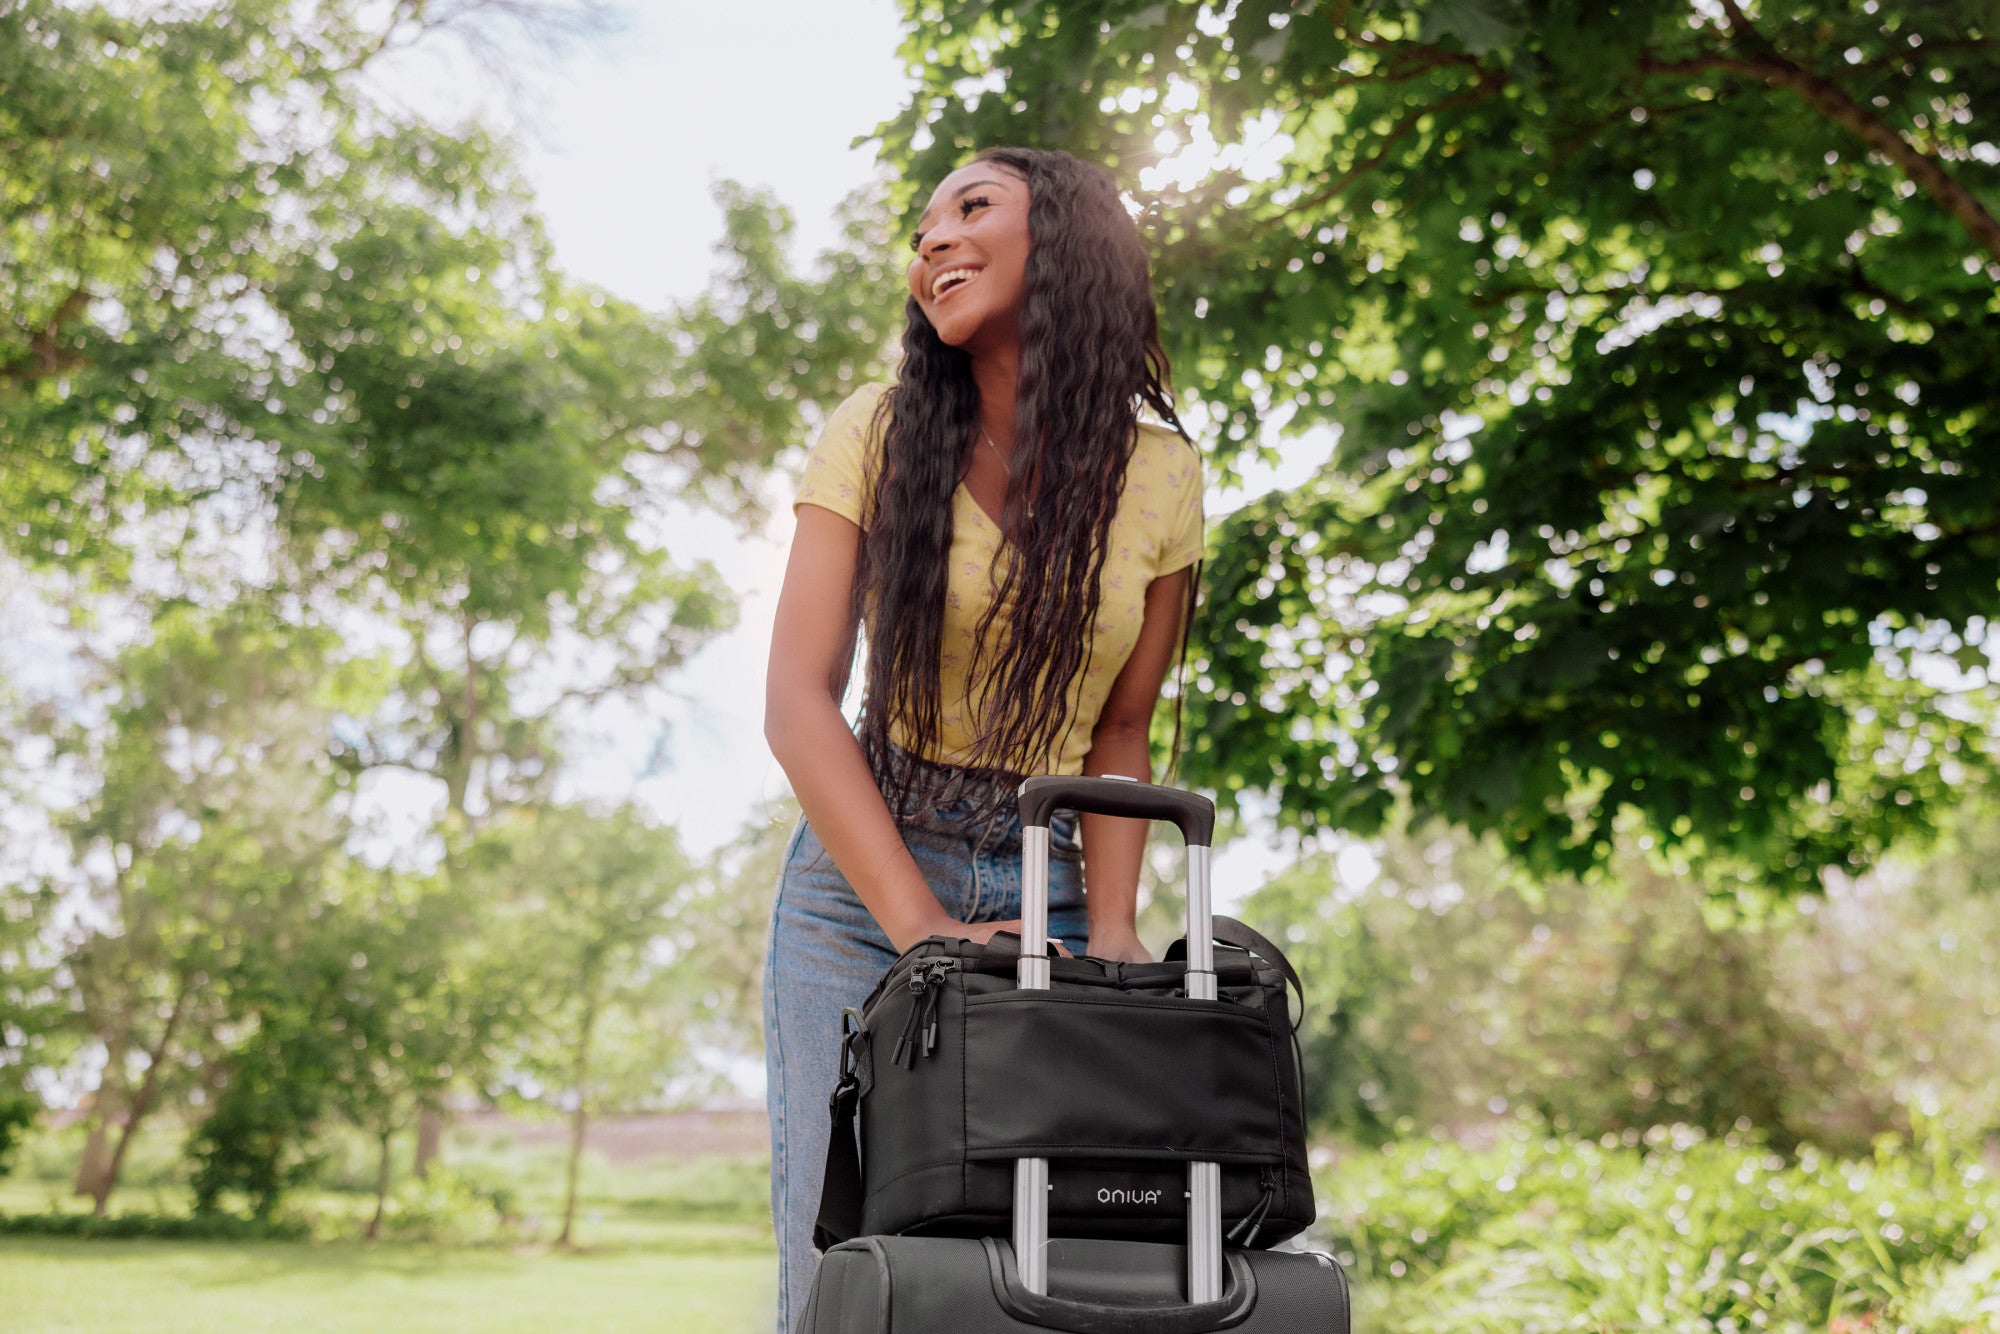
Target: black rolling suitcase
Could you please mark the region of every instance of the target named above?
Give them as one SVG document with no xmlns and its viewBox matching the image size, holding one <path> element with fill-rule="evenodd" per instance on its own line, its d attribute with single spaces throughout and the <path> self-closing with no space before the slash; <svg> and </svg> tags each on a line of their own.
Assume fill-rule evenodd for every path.
<svg viewBox="0 0 2000 1334">
<path fill-rule="evenodd" d="M 1221 1234 L 1221 1171 L 1213 1161 L 1187 1164 L 1187 1243 L 1048 1237 L 1049 1159 L 1024 1157 L 1016 1162 L 1012 1238 L 877 1235 L 844 1242 L 825 1253 L 797 1334 L 998 1334 L 1041 1330 L 1077 1334 L 1349 1334 L 1350 1318 L 1346 1277 L 1332 1258 L 1313 1253 L 1225 1250 Z M 1022 787 L 1024 878 L 1019 987 L 1047 990 L 1050 973 L 1047 951 L 1048 819 L 1058 807 L 1174 821 L 1188 838 L 1187 1000 L 1213 1002 L 1216 988 L 1208 871 L 1212 806 L 1203 820 L 1186 820 L 1190 794 L 1121 780 L 1055 777 L 1030 779 Z"/>
</svg>

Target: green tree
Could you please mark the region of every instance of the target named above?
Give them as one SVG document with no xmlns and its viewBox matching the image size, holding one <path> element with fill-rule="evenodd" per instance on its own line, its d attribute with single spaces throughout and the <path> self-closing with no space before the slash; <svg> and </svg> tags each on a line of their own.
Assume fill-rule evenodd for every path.
<svg viewBox="0 0 2000 1334">
<path fill-rule="evenodd" d="M 1678 1122 L 1721 1135 L 1747 1128 L 1782 1149 L 1802 1143 L 1864 1155 L 1881 1134 L 1908 1134 L 1922 1121 L 1977 1140 L 2000 1117 L 2000 899 L 1992 894 L 1990 815 L 1977 818 L 1953 817 L 1950 836 L 1929 849 L 1905 848 L 1867 877 L 1837 877 L 1823 896 L 1732 911 L 1687 874 L 1669 874 L 1634 848 L 1622 852 L 1607 883 L 1526 879 L 1490 838 L 1479 844 L 1439 824 L 1390 832 L 1369 843 L 1370 858 L 1308 855 L 1257 892 L 1243 913 L 1285 945 L 1309 986 L 1304 1027 L 1311 1118 L 1324 1130 L 1363 1141 L 1385 1141 L 1413 1131 L 1463 1132 L 1502 1117 L 1526 1116 L 1550 1132 L 1598 1137 Z M 1351 876 L 1335 889 L 1340 864 Z"/>
<path fill-rule="evenodd" d="M 796 801 L 786 797 L 755 813 L 736 837 L 714 853 L 681 914 L 692 935 L 685 953 L 690 990 L 697 991 L 714 1045 L 739 1051 L 758 1051 L 763 1041 L 762 983 L 766 938 L 773 899 L 799 813 Z"/>
<path fill-rule="evenodd" d="M 605 403 L 587 390 L 629 388 L 579 360 L 633 351 L 592 336 L 591 324 L 631 324 L 623 309 L 554 339 L 565 299 L 504 147 L 482 131 L 439 131 L 370 97 L 363 69 L 405 27 L 451 26 L 498 7 L 529 15 L 547 6 L 407 2 L 386 11 L 342 0 L 304 6 L 249 0 L 155 13 L 31 0 L 0 15 L 0 69 L 7 73 L 0 127 L 8 145 L 0 221 L 0 447 L 8 463 L 8 543 L 30 558 L 115 570 L 123 565 L 116 528 L 131 501 L 167 507 L 204 497 L 272 504 L 285 531 L 325 561 L 322 533 L 345 532 L 333 548 L 366 565 L 380 549 L 367 530 L 385 511 L 445 502 L 433 521 L 457 544 L 438 551 L 421 530 L 405 538 L 401 557 L 431 569 L 460 555 L 477 532 L 449 492 L 453 466 L 464 483 L 507 461 L 521 474 L 518 491 L 468 485 L 464 499 L 547 506 L 501 529 L 547 525 L 540 539 L 500 531 L 522 569 L 571 560 L 601 532 L 574 479 L 584 441 L 549 451 L 542 471 L 515 440 L 560 415 L 583 437 Z"/>
<path fill-rule="evenodd" d="M 338 771 L 326 759 L 327 738 L 338 712 L 363 708 L 370 688 L 366 664 L 330 667 L 328 637 L 298 633 L 252 605 L 213 613 L 183 606 L 154 619 L 151 639 L 107 662 L 86 686 L 85 707 L 55 720 L 53 735 L 66 777 L 85 792 L 82 801 L 52 812 L 52 824 L 73 846 L 72 872 L 42 887 L 67 894 L 74 910 L 58 976 L 84 1038 L 100 1047 L 106 1064 L 91 1111 L 90 1142 L 76 1185 L 104 1212 L 133 1137 L 150 1113 L 202 1075 L 210 1031 L 232 1016 L 227 981 L 249 955 L 278 950 L 281 939 L 266 930 L 272 908 L 308 897 L 348 833 Z"/>
<path fill-rule="evenodd" d="M 772 461 L 854 389 L 885 374 L 885 352 L 899 326 L 904 267 L 890 234 L 892 216 L 884 189 L 866 186 L 840 205 L 841 240 L 819 256 L 811 274 L 794 273 L 787 255 L 796 225 L 790 213 L 769 194 L 726 180 L 714 190 L 724 215 L 724 233 L 716 248 L 717 270 L 701 297 L 676 309 L 671 319 L 675 355 L 662 380 L 673 401 L 665 439 L 710 504 L 751 517 L 758 513 L 758 489 Z"/>
<path fill-rule="evenodd" d="M 1219 787 L 1269 789 L 1297 823 L 1374 830 L 1397 802 L 1501 837 L 1512 853 L 1545 873 L 1604 866 L 1630 813 L 1665 843 L 1788 889 L 1811 885 L 1825 866 L 1863 867 L 1986 766 L 1986 634 L 2000 572 L 1992 362 L 2000 348 L 2000 135 L 2000 14 L 1985 0 L 1596 5 L 1560 0 L 1410 0 L 1406 3 L 913 3 L 907 52 L 921 87 L 881 138 L 906 179 L 905 208 L 973 146 L 1008 140 L 1067 147 L 1137 178 L 1175 148 L 1218 142 L 1220 166 L 1140 190 L 1174 365 L 1219 439 L 1220 467 L 1277 451 L 1276 433 L 1339 428 L 1334 463 L 1301 489 L 1244 507 L 1214 534 L 1187 774 Z"/>
<path fill-rule="evenodd" d="M 2000 891 L 2000 828 L 1988 792 L 1956 810 L 1933 845 L 1897 854 L 1867 876 L 1836 881 L 1821 904 L 1807 900 L 1776 936 L 1772 972 L 1783 1005 L 1815 1030 L 1829 1059 L 1795 1117 L 1819 1143 L 1863 1143 L 1886 1127 L 1903 1132 L 1922 1119 L 1972 1143 L 2000 1128 Z"/>
<path fill-rule="evenodd" d="M 495 997 L 480 991 L 477 968 L 484 925 L 461 880 L 442 874 L 419 876 L 349 866 L 335 907 L 324 914 L 317 950 L 347 963 L 327 1004 L 327 1026 L 338 1038 L 330 1084 L 330 1106 L 373 1140 L 377 1151 L 376 1202 L 365 1235 L 371 1242 L 379 1237 L 393 1183 L 394 1139 L 425 1114 L 437 1114 L 449 1089 L 481 1078 L 493 1053 L 500 1008 Z"/>
<path fill-rule="evenodd" d="M 12 1153 L 42 1111 L 41 1099 L 26 1082 L 34 1069 L 52 1064 L 51 1051 L 62 1029 L 61 992 L 55 984 L 56 966 L 45 938 L 46 918 L 55 898 L 41 887 L 10 881 L 0 881 L 0 1178 L 10 1170 Z"/>
<path fill-rule="evenodd" d="M 450 820 L 540 795 L 559 759 L 556 714 L 579 700 L 654 684 L 731 616 L 713 570 L 678 566 L 662 545 L 661 502 L 709 457 L 667 436 L 667 369 L 688 355 L 665 321 L 560 275 L 506 144 L 478 126 L 437 128 L 377 99 L 363 71 L 380 52 L 445 27 L 478 42 L 496 20 L 548 25 L 565 10 L 536 3 L 231 3 L 133 14 L 117 6 L 28 3 L 0 13 L 0 255 L 0 540 L 24 559 L 120 591 L 139 567 L 142 623 L 160 592 L 205 601 L 261 595 L 290 623 L 384 640 L 402 675 L 379 708 L 352 712 L 324 744 L 349 773 L 404 766 L 440 780 Z M 532 669 L 549 679 L 580 662 L 602 669 L 523 708 L 519 682 Z"/>
<path fill-rule="evenodd" d="M 0 1178 L 10 1170 L 12 1153 L 42 1111 L 42 1100 L 28 1084 L 34 1070 L 59 1064 L 65 1048 L 66 1013 L 57 979 L 59 949 L 51 942 L 50 919 L 59 897 L 35 874 L 23 821 L 11 820 L 9 846 L 0 855 Z M 18 749 L 33 731 L 17 713 L 15 692 L 0 682 L 1 755 L 17 762 Z M 0 820 L 21 810 L 25 776 L 16 763 L 0 764 Z"/>
<path fill-rule="evenodd" d="M 418 981 L 385 962 L 418 947 L 379 920 L 293 913 L 354 873 L 331 851 L 351 787 L 370 771 L 396 767 L 437 779 L 445 799 L 446 883 L 483 820 L 544 802 L 561 761 L 561 725 L 598 698 L 653 687 L 732 614 L 714 571 L 674 561 L 674 506 L 689 498 L 755 516 L 761 472 L 827 405 L 880 369 L 895 280 L 880 207 L 851 205 L 844 240 L 808 275 L 789 265 L 790 217 L 765 195 L 724 186 L 729 263 L 706 295 L 660 318 L 560 274 L 506 143 L 480 126 L 432 126 L 375 97 L 365 69 L 384 50 L 445 27 L 476 43 L 492 21 L 562 12 L 533 2 L 286 5 L 249 0 L 165 11 L 33 0 L 0 15 L 0 543 L 34 569 L 70 578 L 77 611 L 127 626 L 138 645 L 92 687 L 140 701 L 172 694 L 139 659 L 228 620 L 196 609 L 256 606 L 258 643 L 310 652 L 336 677 L 374 676 L 366 697 L 333 699 L 306 678 L 287 678 L 321 748 L 308 756 L 288 731 L 267 788 L 250 738 L 284 699 L 260 694 L 261 646 L 235 665 L 202 660 L 187 682 L 235 775 L 200 818 L 182 812 L 135 740 L 160 720 L 122 712 L 108 733 L 62 698 L 51 705 L 99 797 L 64 825 L 110 921 L 140 921 L 73 941 L 65 975 L 109 1061 L 81 1185 L 108 1196 L 120 1136 L 184 1090 L 216 1107 L 196 1143 L 206 1205 L 237 1189 L 268 1210 L 304 1166 L 312 1131 L 336 1110 L 386 1138 L 411 1105 L 434 1132 L 441 1097 L 433 1041 L 443 1025 L 476 1066 L 491 996 L 416 991 Z M 327 834 L 325 864 L 270 867 L 259 884 L 245 861 L 269 800 L 288 793 Z M 327 1086 L 372 1063 L 378 1085 L 331 1102 Z M 380 661 L 356 662 L 349 642 L 381 644 Z"/>
<path fill-rule="evenodd" d="M 214 1053 L 213 1108 L 189 1138 L 198 1210 L 220 1210 L 232 1195 L 243 1197 L 255 1217 L 269 1217 L 289 1190 L 309 1179 L 321 1163 L 325 1131 L 340 1117 L 366 1134 L 376 1147 L 375 1210 L 365 1230 L 369 1241 L 379 1236 L 392 1186 L 392 1140 L 466 1074 L 477 1077 L 491 1054 L 497 1008 L 476 983 L 483 940 L 479 915 L 451 878 L 372 869 L 344 857 L 328 865 L 311 892 L 263 904 L 252 948 L 233 955 L 217 980 L 229 999 L 228 1039 Z"/>
<path fill-rule="evenodd" d="M 492 990 L 509 994 L 508 1052 L 498 1076 L 523 1097 L 565 1111 L 570 1127 L 561 1246 L 572 1241 L 579 1169 L 590 1117 L 608 1102 L 661 1098 L 686 1049 L 687 988 L 676 965 L 689 943 L 677 910 L 693 889 L 694 877 L 672 830 L 652 824 L 628 807 L 601 814 L 576 807 L 552 805 L 514 810 L 491 823 L 467 851 L 462 874 L 493 907 L 485 965 Z M 607 1033 L 627 1039 L 607 1059 Z"/>
<path fill-rule="evenodd" d="M 488 680 L 518 639 L 533 650 L 559 625 L 621 647 L 620 673 L 652 680 L 728 617 L 713 571 L 680 569 L 646 532 L 662 459 L 687 464 L 662 433 L 670 400 L 658 380 L 677 352 L 662 321 L 559 274 L 506 144 L 475 126 L 446 131 L 393 111 L 370 95 L 360 68 L 403 31 L 457 23 L 485 8 L 532 15 L 546 7 L 402 4 L 383 14 L 339 0 L 308 8 L 237 0 L 188 12 L 126 18 L 100 6 L 22 5 L 0 18 L 0 68 L 21 73 L 0 133 L 22 148 L 0 170 L 10 208 L 0 354 L 0 449 L 5 540 L 25 558 L 120 579 L 135 530 L 149 555 L 208 559 L 217 529 L 260 553 L 239 580 L 297 593 L 296 618 L 353 628 L 356 612 L 382 611 L 407 628 L 421 676 L 411 698 L 454 700 L 458 711 L 409 730 L 460 806 L 477 758 Z"/>
</svg>

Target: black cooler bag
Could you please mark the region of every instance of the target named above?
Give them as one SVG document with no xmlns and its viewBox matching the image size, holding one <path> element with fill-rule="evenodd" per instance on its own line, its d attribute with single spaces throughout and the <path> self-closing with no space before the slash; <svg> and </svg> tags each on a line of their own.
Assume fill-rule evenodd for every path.
<svg viewBox="0 0 2000 1334">
<path fill-rule="evenodd" d="M 1188 1000 L 1184 941 L 1156 964 L 1050 957 L 1048 990 L 1017 989 L 1019 938 L 1002 934 L 986 945 L 936 936 L 916 944 L 890 969 L 857 1016 L 850 1011 L 816 1239 L 822 1250 L 857 1236 L 890 1234 L 980 1236 L 1005 1232 L 1012 1204 L 1013 1161 L 1027 1155 L 1050 1159 L 1049 1231 L 1056 1236 L 1148 1240 L 1176 1239 L 1184 1233 L 1186 1163 L 1220 1163 L 1222 1221 L 1233 1244 L 1268 1247 L 1301 1232 L 1315 1218 L 1288 985 L 1299 981 L 1278 948 L 1239 922 L 1214 918 L 1216 1000 Z M 1212 805 L 1194 794 L 1111 779 L 1035 779 L 1023 788 L 1024 828 L 1031 789 L 1063 794 L 1040 814 L 1076 804 L 1111 813 L 1212 821 Z M 1199 854 L 1205 894 L 1208 825 L 1185 825 L 1192 860 Z"/>
<path fill-rule="evenodd" d="M 867 1235 L 832 1246 L 821 1261 L 798 1334 L 1213 1334 L 1350 1334 L 1349 1293 L 1340 1266 L 1324 1255 L 1224 1248 L 1224 1208 L 1232 1180 L 1259 1183 L 1237 1233 L 1304 1226 L 1279 1219 L 1286 1202 L 1310 1215 L 1310 1189 L 1295 1155 L 1297 1102 L 1282 983 L 1258 985 L 1260 967 L 1210 943 L 1206 865 L 1213 807 L 1188 793 L 1098 779 L 1034 779 L 1023 785 L 1025 954 L 1013 952 L 1018 988 L 997 969 L 1001 952 L 920 946 L 905 957 L 868 1007 L 878 1014 L 898 986 L 914 1000 L 894 1030 L 860 1027 L 850 1079 L 874 1085 L 850 1096 L 873 1110 L 887 1088 L 929 1088 L 937 1140 L 960 1134 L 955 1160 L 966 1184 L 953 1188 L 918 1124 L 878 1142 L 862 1117 L 862 1145 L 889 1144 L 949 1209 L 929 1220 L 1002 1234 L 978 1236 Z M 1047 820 L 1056 798 L 1081 809 L 1177 820 L 1190 842 L 1190 958 L 1170 973 L 1134 974 L 1107 964 L 1070 968 L 1045 956 Z M 1181 1242 L 1049 1237 L 1050 1216 L 1067 1197 L 1079 1201 L 1070 1225 L 1178 1235 Z M 946 1063 L 966 1087 L 957 1104 L 934 1085 Z M 1288 1109 L 1277 1113 L 1226 1085 L 1239 1081 Z M 1236 1147 L 1236 1164 L 1200 1160 L 1211 1144 Z M 870 1210 L 898 1178 L 873 1183 L 880 1156 L 870 1163 Z M 1193 1109 L 1217 1118 L 1205 1128 L 1182 1119 Z M 1101 1091 L 1059 1089 L 1063 1078 Z M 932 985 L 933 975 L 960 983 L 951 990 Z M 1121 1212 L 1119 1194 L 1140 1196 Z"/>
</svg>

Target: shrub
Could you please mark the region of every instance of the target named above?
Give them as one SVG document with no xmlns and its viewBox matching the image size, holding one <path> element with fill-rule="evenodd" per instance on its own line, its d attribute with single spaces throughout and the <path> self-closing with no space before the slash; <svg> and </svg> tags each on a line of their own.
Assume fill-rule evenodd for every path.
<svg viewBox="0 0 2000 1334">
<path fill-rule="evenodd" d="M 1710 1139 L 1688 1127 L 1651 1131 L 1636 1144 L 1518 1135 L 1489 1150 L 1414 1141 L 1348 1157 L 1323 1175 L 1324 1231 L 1354 1269 L 1375 1328 L 1393 1334 L 1669 1329 L 1826 1329 L 1840 1319 L 1866 1329 L 1883 1320 L 1943 1331 L 2000 1328 L 2000 1311 L 1978 1314 L 1994 1248 L 1977 1249 L 2000 1212 L 2000 1191 L 1972 1154 L 1932 1140 L 1912 1147 L 1886 1137 L 1869 1157 L 1838 1160 L 1807 1149 L 1791 1161 L 1760 1145 Z"/>
<path fill-rule="evenodd" d="M 504 1231 L 512 1203 L 506 1190 L 486 1187 L 448 1168 L 434 1163 L 424 1178 L 410 1177 L 394 1190 L 386 1203 L 381 1239 L 449 1244 L 479 1243 L 493 1240 Z"/>
<path fill-rule="evenodd" d="M 128 1213 L 100 1217 L 86 1213 L 55 1212 L 39 1214 L 0 1216 L 0 1235 L 61 1237 L 96 1240 L 150 1240 L 239 1242 L 265 1240 L 296 1241 L 308 1239 L 310 1228 L 305 1220 L 293 1217 L 275 1217 L 262 1220 L 218 1212 L 188 1216 Z"/>
<path fill-rule="evenodd" d="M 188 1146 L 197 1213 L 220 1212 L 225 1196 L 240 1193 L 257 1219 L 272 1217 L 285 1192 L 312 1179 L 318 1167 L 311 1143 L 327 1093 L 324 1054 L 316 1040 L 287 1041 L 288 1033 L 267 1015 L 256 1035 L 233 1056 L 229 1076 L 210 1115 L 193 1131 Z M 286 1014 L 285 1021 L 299 1025 L 298 1016 Z"/>
<path fill-rule="evenodd" d="M 8 1071 L 0 1070 L 0 1178 L 13 1169 L 15 1152 L 30 1133 L 41 1111 L 40 1100 L 23 1089 L 10 1086 L 4 1078 Z"/>
</svg>

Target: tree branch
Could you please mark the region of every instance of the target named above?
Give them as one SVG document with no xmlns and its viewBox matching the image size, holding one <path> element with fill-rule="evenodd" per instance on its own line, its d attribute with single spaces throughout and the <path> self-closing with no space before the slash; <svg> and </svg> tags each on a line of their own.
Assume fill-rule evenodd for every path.
<svg viewBox="0 0 2000 1334">
<path fill-rule="evenodd" d="M 1489 71 L 1475 56 L 1414 41 L 1387 41 L 1374 33 L 1364 30 L 1351 38 L 1357 44 L 1373 50 L 1396 50 L 1430 57 L 1433 64 L 1453 64 L 1471 68 L 1485 75 Z"/>
<path fill-rule="evenodd" d="M 354 72 L 371 63 L 390 50 L 405 24 L 414 20 L 420 36 L 430 25 L 425 22 L 423 15 L 423 0 L 397 0 L 374 41 L 361 47 L 350 60 L 327 71 L 328 75 L 337 76 Z"/>
<path fill-rule="evenodd" d="M 1481 100 L 1498 90 L 1504 80 L 1497 73 L 1482 70 L 1482 78 L 1472 86 L 1440 102 L 1419 108 L 1408 115 L 1384 136 L 1377 151 L 1354 165 L 1339 178 L 1309 198 L 1290 207 L 1289 212 L 1318 208 L 1337 197 L 1357 179 L 1378 167 L 1387 159 L 1397 143 L 1425 119 L 1452 108 Z"/>
<path fill-rule="evenodd" d="M 2000 261 L 2000 223 L 1963 184 L 1938 162 L 1824 76 L 1803 67 L 1782 54 L 1753 28 L 1734 0 L 1722 0 L 1731 21 L 1731 42 L 1740 39 L 1756 50 L 1747 58 L 1715 53 L 1678 61 L 1640 60 L 1640 70 L 1647 75 L 1685 74 L 1712 71 L 1737 74 L 1795 94 L 1810 106 L 1884 156 L 1962 225 L 1978 246 Z"/>
<path fill-rule="evenodd" d="M 1853 257 L 1846 270 L 1855 289 L 1875 299 L 1881 300 L 1887 308 L 1908 319 L 1929 322 L 1933 315 L 1878 284 L 1864 272 L 1858 257 Z"/>
<path fill-rule="evenodd" d="M 1369 83 L 1402 82 L 1431 71 L 1453 65 L 1468 65 L 1484 74 L 1484 68 L 1471 59 L 1433 48 L 1418 47 L 1407 50 L 1410 60 L 1398 63 L 1384 56 L 1376 67 L 1364 73 L 1342 72 L 1342 77 L 1334 79 L 1331 83 L 1303 86 L 1301 91 L 1312 97 L 1320 97 L 1343 88 Z"/>
<path fill-rule="evenodd" d="M 0 369 L 0 379 L 18 384 L 54 375 L 83 363 L 84 358 L 74 353 L 66 353 L 61 346 L 62 330 L 86 308 L 92 296 L 86 287 L 78 285 L 67 294 L 45 324 L 31 334 L 26 355 Z"/>
</svg>

